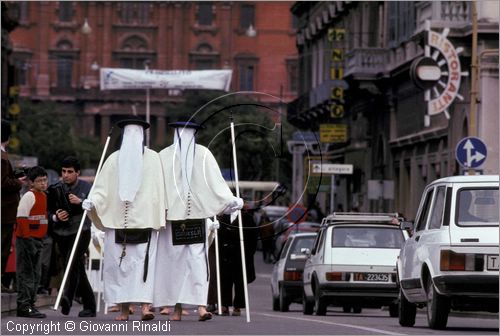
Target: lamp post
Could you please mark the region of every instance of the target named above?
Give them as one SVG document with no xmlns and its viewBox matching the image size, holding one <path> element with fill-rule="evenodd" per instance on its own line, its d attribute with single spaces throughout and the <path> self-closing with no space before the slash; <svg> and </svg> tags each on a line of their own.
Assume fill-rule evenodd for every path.
<svg viewBox="0 0 500 336">
<path fill-rule="evenodd" d="M 146 90 L 146 121 L 149 125 L 150 123 L 150 90 L 148 87 Z M 150 145 L 150 129 L 149 127 L 146 131 L 146 145 L 149 149 Z M 150 62 L 149 60 L 145 60 L 144 63 L 145 70 L 148 71 Z"/>
</svg>

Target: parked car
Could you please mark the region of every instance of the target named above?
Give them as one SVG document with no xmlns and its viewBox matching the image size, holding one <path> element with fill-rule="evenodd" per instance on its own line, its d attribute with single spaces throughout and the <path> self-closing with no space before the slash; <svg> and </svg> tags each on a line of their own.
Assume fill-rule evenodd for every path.
<svg viewBox="0 0 500 336">
<path fill-rule="evenodd" d="M 281 250 L 284 245 L 284 242 L 288 239 L 289 235 L 293 233 L 310 232 L 317 232 L 320 227 L 320 223 L 312 222 L 305 221 L 297 224 L 289 222 L 284 223 L 282 227 L 286 227 L 285 231 L 276 237 L 275 246 L 275 255 L 279 255 Z"/>
<path fill-rule="evenodd" d="M 450 309 L 469 311 L 485 311 L 498 312 L 499 286 L 499 175 L 494 176 L 453 176 L 434 181 L 425 188 L 417 213 L 415 223 L 403 222 L 401 228 L 414 230 L 412 237 L 403 245 L 397 265 L 400 301 L 399 308 L 399 325 L 410 327 L 414 325 L 417 307 L 427 306 L 427 316 L 429 328 L 442 329 L 446 327 Z"/>
<path fill-rule="evenodd" d="M 396 284 L 396 270 L 395 265 L 401 246 L 408 236 L 407 232 L 400 229 L 398 225 L 398 214 L 350 213 L 335 213 L 326 217 L 322 223 L 310 255 L 305 264 L 303 279 L 303 313 L 308 314 L 325 315 L 329 304 L 342 307 L 344 312 L 360 313 L 363 307 L 377 308 L 383 306 L 389 306 L 390 316 L 397 317 L 397 304 L 398 292 Z"/>
<path fill-rule="evenodd" d="M 271 278 L 272 304 L 273 310 L 279 310 L 283 312 L 288 311 L 291 302 L 302 303 L 302 276 L 305 260 L 313 245 L 316 235 L 315 233 L 294 233 L 289 235 L 279 256 L 277 261 L 274 265 Z"/>
</svg>

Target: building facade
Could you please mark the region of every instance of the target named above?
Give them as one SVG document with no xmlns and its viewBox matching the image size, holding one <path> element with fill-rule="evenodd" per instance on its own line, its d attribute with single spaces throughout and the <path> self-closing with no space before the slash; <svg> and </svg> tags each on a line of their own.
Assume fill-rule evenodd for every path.
<svg viewBox="0 0 500 336">
<path fill-rule="evenodd" d="M 483 139 L 488 151 L 488 157 L 479 169 L 483 174 L 498 174 L 499 163 L 498 46 L 498 2 L 494 1 L 334 1 L 330 2 L 296 2 L 292 10 L 298 19 L 297 45 L 299 50 L 299 75 L 302 79 L 298 98 L 288 106 L 289 122 L 302 129 L 319 133 L 322 161 L 354 165 L 353 175 L 336 176 L 334 209 L 356 208 L 363 211 L 397 211 L 413 219 L 425 184 L 440 177 L 462 174 L 464 169 L 455 161 L 455 150 L 459 140 L 471 134 Z M 417 61 L 423 58 L 432 59 L 439 71 L 428 87 L 420 86 L 415 77 L 419 72 L 415 70 Z M 318 197 L 328 210 L 329 191 Z M 471 108 L 471 92 L 477 91 L 477 108 Z M 432 44 L 438 42 L 445 46 L 440 49 Z M 477 48 L 473 48 L 473 40 L 477 36 Z M 470 75 L 477 68 L 476 80 Z M 435 33 L 435 42 L 430 36 L 430 31 Z M 473 66 L 473 59 L 477 60 L 477 67 Z M 452 55 L 448 55 L 450 49 L 456 52 Z"/>
<path fill-rule="evenodd" d="M 290 12 L 291 2 L 193 2 L 171 1 L 23 1 L 19 4 L 19 26 L 11 34 L 13 49 L 10 61 L 16 68 L 16 85 L 19 89 L 19 95 L 36 101 L 54 101 L 60 109 L 78 116 L 77 131 L 84 135 L 99 137 L 103 141 L 113 123 L 120 117 L 131 113 L 133 106 L 140 115 L 145 113 L 146 90 L 105 92 L 99 90 L 99 67 L 119 68 L 173 70 L 233 69 L 231 91 L 260 91 L 288 102 L 295 98 L 297 91 L 295 33 L 293 17 Z M 183 103 L 183 93 L 176 90 L 151 90 L 151 144 L 161 145 L 166 142 L 165 135 L 169 118 L 165 103 Z M 262 97 L 262 103 L 278 105 L 278 99 Z"/>
</svg>

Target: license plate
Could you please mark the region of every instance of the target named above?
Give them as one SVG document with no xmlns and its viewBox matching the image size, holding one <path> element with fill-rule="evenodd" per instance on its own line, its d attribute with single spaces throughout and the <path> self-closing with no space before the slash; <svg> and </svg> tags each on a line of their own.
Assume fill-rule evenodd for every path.
<svg viewBox="0 0 500 336">
<path fill-rule="evenodd" d="M 499 270 L 499 256 L 497 255 L 488 255 L 487 258 L 487 270 Z"/>
<path fill-rule="evenodd" d="M 354 280 L 357 281 L 361 281 L 380 282 L 388 282 L 389 280 L 389 275 L 385 273 L 358 273 L 354 274 Z"/>
</svg>

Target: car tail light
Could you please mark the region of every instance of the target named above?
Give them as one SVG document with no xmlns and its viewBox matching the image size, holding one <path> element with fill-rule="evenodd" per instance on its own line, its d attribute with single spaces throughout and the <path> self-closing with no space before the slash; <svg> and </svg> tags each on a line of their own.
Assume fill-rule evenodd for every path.
<svg viewBox="0 0 500 336">
<path fill-rule="evenodd" d="M 301 281 L 303 277 L 303 272 L 301 271 L 285 271 L 284 274 L 284 280 L 287 281 Z"/>
<path fill-rule="evenodd" d="M 325 275 L 325 277 L 327 281 L 349 281 L 349 279 L 350 275 L 348 273 L 340 272 L 326 272 Z"/>
<path fill-rule="evenodd" d="M 440 261 L 440 271 L 481 271 L 483 268 L 483 257 L 480 255 L 459 253 L 449 250 L 441 250 Z"/>
</svg>

